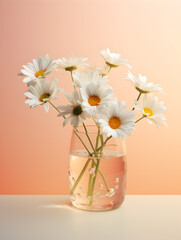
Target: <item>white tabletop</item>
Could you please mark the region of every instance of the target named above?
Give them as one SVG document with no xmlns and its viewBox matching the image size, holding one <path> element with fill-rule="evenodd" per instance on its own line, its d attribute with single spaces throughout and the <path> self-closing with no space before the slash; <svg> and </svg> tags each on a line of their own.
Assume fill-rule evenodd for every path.
<svg viewBox="0 0 181 240">
<path fill-rule="evenodd" d="M 4 196 L 0 196 L 0 239 L 3 240 L 98 240 L 181 240 L 181 196 L 149 196 L 141 195 L 137 196 L 128 194 L 122 207 L 116 210 L 105 212 L 89 212 L 75 209 L 70 206 L 69 196 Z"/>
</svg>

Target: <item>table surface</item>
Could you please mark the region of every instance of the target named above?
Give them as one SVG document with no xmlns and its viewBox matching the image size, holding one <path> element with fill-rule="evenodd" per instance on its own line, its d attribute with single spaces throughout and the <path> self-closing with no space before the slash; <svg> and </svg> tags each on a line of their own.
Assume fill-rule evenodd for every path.
<svg viewBox="0 0 181 240">
<path fill-rule="evenodd" d="M 12 196 L 0 195 L 0 239 L 3 240 L 81 240 L 103 240 L 162 240 L 181 240 L 181 196 L 137 195 L 128 195 L 120 208 L 115 210 L 104 212 L 91 212 L 79 210 L 71 207 L 69 196 L 49 196 L 45 195 L 41 196 L 30 195 Z"/>
</svg>

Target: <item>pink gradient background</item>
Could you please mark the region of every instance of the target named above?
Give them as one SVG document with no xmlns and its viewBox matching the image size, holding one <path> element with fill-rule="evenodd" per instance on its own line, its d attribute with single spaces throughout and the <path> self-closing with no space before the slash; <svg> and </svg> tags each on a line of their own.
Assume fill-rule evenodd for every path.
<svg viewBox="0 0 181 240">
<path fill-rule="evenodd" d="M 159 130 L 144 121 L 137 125 L 137 129 L 127 141 L 128 151 L 128 165 L 127 194 L 181 194 L 181 124 L 180 120 L 181 114 L 181 76 L 180 72 L 181 66 L 181 1 L 174 0 L 75 0 L 1 0 L 0 4 L 1 32 L 0 44 L 1 76 L 0 80 L 1 98 L 1 106 L 0 129 L 1 133 L 0 172 L 0 194 L 69 194 L 67 171 L 68 172 L 68 158 L 71 130 L 70 126 L 63 128 L 61 119 L 56 117 L 56 113 L 52 108 L 47 115 L 41 107 L 31 110 L 24 104 L 25 98 L 24 93 L 27 88 L 22 82 L 22 78 L 16 76 L 22 65 L 35 57 L 42 56 L 47 53 L 56 59 L 63 56 L 67 57 L 72 53 L 76 56 L 89 57 L 89 63 L 103 65 L 103 61 L 97 52 L 108 47 L 114 52 L 120 52 L 125 57 L 129 58 L 133 73 L 141 73 L 147 76 L 149 81 L 161 84 L 164 89 L 164 93 L 158 95 L 168 108 L 166 112 L 168 127 L 163 127 Z M 128 70 L 124 67 L 117 70 L 112 70 L 110 74 L 111 84 L 120 100 L 125 99 L 130 109 L 137 95 L 137 93 L 128 82 L 122 80 Z M 55 74 L 60 80 L 60 85 L 69 92 L 73 90 L 68 72 L 60 71 Z M 65 103 L 65 98 L 62 94 L 55 104 Z"/>
</svg>

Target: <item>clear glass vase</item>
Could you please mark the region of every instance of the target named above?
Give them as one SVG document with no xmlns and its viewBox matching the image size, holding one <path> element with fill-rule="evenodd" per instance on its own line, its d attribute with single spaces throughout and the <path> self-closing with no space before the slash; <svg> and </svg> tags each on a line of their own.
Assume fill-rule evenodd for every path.
<svg viewBox="0 0 181 240">
<path fill-rule="evenodd" d="M 124 200 L 125 195 L 126 173 L 126 167 L 125 156 L 126 152 L 124 140 L 112 138 L 108 139 L 106 135 L 102 135 L 99 128 L 93 125 L 87 126 L 85 131 L 84 127 L 79 127 L 76 132 L 73 131 L 71 140 L 70 151 L 70 165 L 69 172 L 70 192 L 72 205 L 80 209 L 92 211 L 104 211 L 118 208 Z"/>
</svg>

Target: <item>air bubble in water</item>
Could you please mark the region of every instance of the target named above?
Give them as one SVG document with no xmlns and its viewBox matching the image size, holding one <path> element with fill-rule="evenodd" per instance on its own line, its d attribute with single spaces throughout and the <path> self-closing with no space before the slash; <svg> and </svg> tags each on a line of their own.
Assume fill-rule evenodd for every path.
<svg viewBox="0 0 181 240">
<path fill-rule="evenodd" d="M 103 184 L 100 184 L 99 187 L 100 189 L 104 189 L 104 188 Z"/>
<path fill-rule="evenodd" d="M 95 169 L 94 168 L 90 168 L 89 171 L 91 175 L 94 175 L 95 173 Z"/>
<path fill-rule="evenodd" d="M 76 199 L 76 195 L 74 194 L 70 196 L 70 200 L 73 201 L 77 200 Z"/>
<path fill-rule="evenodd" d="M 99 197 L 100 195 L 99 191 L 98 193 L 95 194 L 95 197 Z"/>
<path fill-rule="evenodd" d="M 119 182 L 119 178 L 116 178 L 115 182 L 118 183 Z"/>
<path fill-rule="evenodd" d="M 76 196 L 80 198 L 81 196 L 81 194 L 80 193 L 75 194 L 78 195 Z"/>
<path fill-rule="evenodd" d="M 113 188 L 111 188 L 107 191 L 106 196 L 111 197 L 115 194 L 115 189 Z"/>
</svg>

